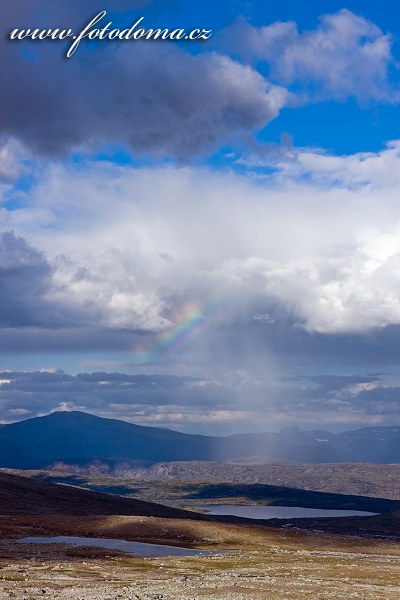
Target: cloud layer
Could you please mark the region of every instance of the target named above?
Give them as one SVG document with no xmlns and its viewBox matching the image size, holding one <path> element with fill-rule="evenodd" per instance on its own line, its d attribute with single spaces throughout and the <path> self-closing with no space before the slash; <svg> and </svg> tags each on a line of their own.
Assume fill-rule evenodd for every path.
<svg viewBox="0 0 400 600">
<path fill-rule="evenodd" d="M 15 138 L 37 151 L 47 155 L 61 154 L 77 148 L 97 147 L 107 143 L 125 143 L 135 155 L 170 156 L 181 159 L 215 150 L 236 137 L 246 137 L 276 117 L 288 98 L 285 89 L 271 84 L 255 70 L 220 54 L 203 52 L 195 55 L 171 43 L 135 42 L 118 45 L 105 42 L 92 51 L 82 44 L 76 56 L 66 61 L 57 42 L 13 42 L 7 39 L 5 30 L 1 40 L 2 61 L 0 67 L 0 79 L 7 82 L 3 90 L 0 136 Z M 34 27 L 49 26 L 60 23 L 73 27 L 92 16 L 90 9 L 96 3 L 85 3 L 84 10 L 75 4 L 75 14 L 63 3 L 53 3 L 52 9 L 41 14 L 37 6 L 20 0 L 7 8 L 5 24 Z"/>
<path fill-rule="evenodd" d="M 221 46 L 225 53 L 207 51 L 190 53 L 188 49 L 169 44 L 135 42 L 134 49 L 130 45 L 100 44 L 94 51 L 82 44 L 78 57 L 65 62 L 58 43 L 12 42 L 6 39 L 6 30 L 1 39 L 2 62 L 0 66 L 0 79 L 8 82 L 3 91 L 3 110 L 0 117 L 0 136 L 14 138 L 45 155 L 62 155 L 74 149 L 94 149 L 110 143 L 126 144 L 136 156 L 171 157 L 183 160 L 218 150 L 221 146 L 247 140 L 278 116 L 283 107 L 333 98 L 340 101 L 353 96 L 360 101 L 370 100 L 397 103 L 400 94 L 389 85 L 389 70 L 397 67 L 391 51 L 391 38 L 368 20 L 345 9 L 321 18 L 320 26 L 315 30 L 299 32 L 295 22 L 277 22 L 265 27 L 254 27 L 242 22 L 229 29 Z M 62 22 L 74 27 L 82 26 L 96 3 L 85 3 L 85 11 L 76 4 L 54 3 L 41 12 L 25 0 L 19 0 L 6 8 L 5 24 L 24 26 L 51 26 Z M 234 40 L 234 54 L 241 46 L 241 55 L 269 65 L 269 77 L 249 65 L 229 57 L 230 39 Z M 148 8 L 151 18 L 151 3 L 139 2 L 130 8 Z"/>
<path fill-rule="evenodd" d="M 51 285 L 51 271 L 50 266 L 43 254 L 31 246 L 22 238 L 15 236 L 13 232 L 5 232 L 0 237 L 0 291 L 1 303 L 0 326 L 4 327 L 45 326 L 52 326 L 53 314 L 43 310 L 45 304 L 44 295 Z"/>
<path fill-rule="evenodd" d="M 398 266 L 400 262 L 400 222 L 397 216 L 399 145 L 395 142 L 381 152 L 340 157 L 304 150 L 274 163 L 275 175 L 216 173 L 206 169 L 166 167 L 141 169 L 96 163 L 85 169 L 55 163 L 41 173 L 40 182 L 29 190 L 29 206 L 5 212 L 3 229 L 13 229 L 45 253 L 46 257 L 8 234 L 3 239 L 12 267 L 3 266 L 5 306 L 33 303 L 31 314 L 38 314 L 35 297 L 58 312 L 60 322 L 129 330 L 157 332 L 179 325 L 191 304 L 205 316 L 214 304 L 224 305 L 222 323 L 256 320 L 262 326 L 259 316 L 267 314 L 271 323 L 282 318 L 305 330 L 324 334 L 362 332 L 400 324 Z M 30 291 L 25 299 L 13 300 L 20 295 L 16 282 Z M 21 203 L 25 194 L 16 193 Z"/>
<path fill-rule="evenodd" d="M 218 45 L 191 46 L 153 43 L 81 45 L 71 60 L 65 60 L 59 44 L 12 43 L 1 35 L 0 79 L 4 81 L 0 122 L 0 315 L 2 368 L 21 359 L 0 381 L 0 407 L 5 421 L 73 407 L 143 423 L 206 431 L 277 428 L 290 423 L 346 426 L 392 422 L 397 413 L 400 312 L 400 220 L 398 215 L 400 143 L 395 140 L 379 151 L 338 156 L 322 149 L 264 145 L 254 137 L 283 112 L 281 119 L 307 103 L 355 100 L 359 103 L 398 103 L 398 93 L 392 83 L 397 66 L 392 53 L 392 38 L 373 23 L 347 10 L 323 16 L 317 28 L 300 31 L 295 22 L 277 22 L 261 28 L 241 22 L 224 33 Z M 85 3 L 15 0 L 5 8 L 5 27 L 68 25 L 77 29 L 98 6 L 94 0 Z M 111 17 L 122 24 L 139 6 L 148 18 L 165 3 L 123 0 Z M 74 376 L 57 369 L 31 372 L 38 364 L 65 367 L 70 359 Z M 199 165 L 198 156 L 208 156 L 207 167 Z M 385 374 L 370 375 L 379 366 Z M 114 1 L 100 7 L 111 11 Z M 92 368 L 102 372 L 77 373 Z"/>
<path fill-rule="evenodd" d="M 390 424 L 398 415 L 398 383 L 387 384 L 378 376 L 325 376 L 282 379 L 275 387 L 240 372 L 229 380 L 155 375 L 129 375 L 124 373 L 84 372 L 73 376 L 56 369 L 44 369 L 36 372 L 0 371 L 0 406 L 3 422 L 18 420 L 49 413 L 54 410 L 84 410 L 106 417 L 121 418 L 144 425 L 167 426 L 181 430 L 219 432 L 236 431 L 241 428 L 260 431 L 275 430 L 294 423 L 309 427 L 317 421 L 340 427 L 355 427 L 361 423 L 373 424 Z"/>
<path fill-rule="evenodd" d="M 349 97 L 354 97 L 361 101 L 368 100 L 398 102 L 400 95 L 392 90 L 388 82 L 389 67 L 396 65 L 391 50 L 392 41 L 390 35 L 385 34 L 374 24 L 363 17 L 344 9 L 336 13 L 321 16 L 319 28 L 299 33 L 296 22 L 277 22 L 264 27 L 254 27 L 246 23 L 240 22 L 225 32 L 226 43 L 236 49 L 239 42 L 242 54 L 251 60 L 264 61 L 270 65 L 270 75 L 272 80 L 287 86 L 295 86 L 295 91 L 303 101 L 307 99 L 318 100 L 329 98 L 343 100 Z"/>
</svg>

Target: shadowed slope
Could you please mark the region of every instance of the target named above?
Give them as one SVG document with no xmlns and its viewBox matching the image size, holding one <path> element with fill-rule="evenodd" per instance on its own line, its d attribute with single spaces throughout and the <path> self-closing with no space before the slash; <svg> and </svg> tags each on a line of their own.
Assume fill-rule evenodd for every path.
<svg viewBox="0 0 400 600">
<path fill-rule="evenodd" d="M 42 482 L 25 477 L 0 472 L 0 515 L 51 515 L 112 515 L 149 516 L 168 518 L 193 518 L 207 519 L 200 514 L 172 508 L 159 504 L 114 496 L 68 486 Z"/>
</svg>

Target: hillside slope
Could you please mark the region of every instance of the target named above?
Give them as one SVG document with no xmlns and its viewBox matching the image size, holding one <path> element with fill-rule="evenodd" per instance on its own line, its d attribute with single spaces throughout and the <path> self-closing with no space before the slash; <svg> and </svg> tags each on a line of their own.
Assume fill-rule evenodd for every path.
<svg viewBox="0 0 400 600">
<path fill-rule="evenodd" d="M 202 515 L 157 504 L 90 491 L 69 486 L 42 482 L 21 476 L 0 472 L 0 516 L 9 515 L 73 515 L 80 516 L 111 515 L 148 516 L 167 518 L 196 518 L 205 519 Z"/>
</svg>

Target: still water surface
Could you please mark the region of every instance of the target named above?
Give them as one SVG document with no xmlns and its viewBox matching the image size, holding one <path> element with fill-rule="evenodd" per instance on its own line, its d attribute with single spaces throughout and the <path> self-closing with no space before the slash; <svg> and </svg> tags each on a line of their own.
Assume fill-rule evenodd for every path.
<svg viewBox="0 0 400 600">
<path fill-rule="evenodd" d="M 148 557 L 177 556 L 194 556 L 215 554 L 217 551 L 209 551 L 192 549 L 166 545 L 145 543 L 118 539 L 79 537 L 65 536 L 58 536 L 54 537 L 29 537 L 18 540 L 19 542 L 26 543 L 36 543 L 41 544 L 64 543 L 76 546 L 85 546 L 98 547 L 123 551 L 133 556 Z M 217 553 L 226 553 L 221 551 Z"/>
<path fill-rule="evenodd" d="M 209 505 L 201 507 L 212 515 L 228 515 L 256 519 L 286 519 L 305 518 L 328 517 L 365 516 L 372 516 L 378 514 L 370 512 L 350 510 L 319 509 L 298 507 L 275 506 L 245 505 Z"/>
<path fill-rule="evenodd" d="M 76 546 L 83 546 L 98 547 L 123 551 L 133 556 L 147 557 L 211 555 L 216 553 L 225 553 L 230 551 L 213 551 L 201 550 L 165 545 L 130 541 L 119 539 L 61 536 L 53 537 L 29 537 L 18 540 L 19 542 L 45 544 L 64 543 Z M 286 519 L 328 517 L 365 516 L 372 516 L 379 513 L 349 510 L 318 509 L 299 507 L 269 506 L 251 505 L 208 505 L 201 507 L 212 515 L 228 515 L 256 519 Z"/>
</svg>

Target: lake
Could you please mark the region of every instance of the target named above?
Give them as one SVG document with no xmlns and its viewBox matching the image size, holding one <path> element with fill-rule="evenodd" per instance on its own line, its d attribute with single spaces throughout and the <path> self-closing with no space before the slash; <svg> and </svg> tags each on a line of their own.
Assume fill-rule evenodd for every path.
<svg viewBox="0 0 400 600">
<path fill-rule="evenodd" d="M 22 543 L 50 544 L 59 543 L 63 543 L 75 546 L 86 546 L 103 548 L 123 551 L 133 556 L 148 557 L 177 556 L 194 556 L 226 553 L 228 551 L 213 551 L 199 550 L 167 545 L 138 542 L 119 539 L 61 536 L 56 536 L 54 537 L 29 537 L 17 540 Z"/>
<path fill-rule="evenodd" d="M 248 518 L 251 519 L 285 519 L 335 517 L 360 516 L 371 516 L 379 514 L 365 511 L 345 510 L 321 509 L 298 507 L 274 506 L 248 505 L 208 505 L 200 507 L 212 515 L 228 515 Z"/>
</svg>

